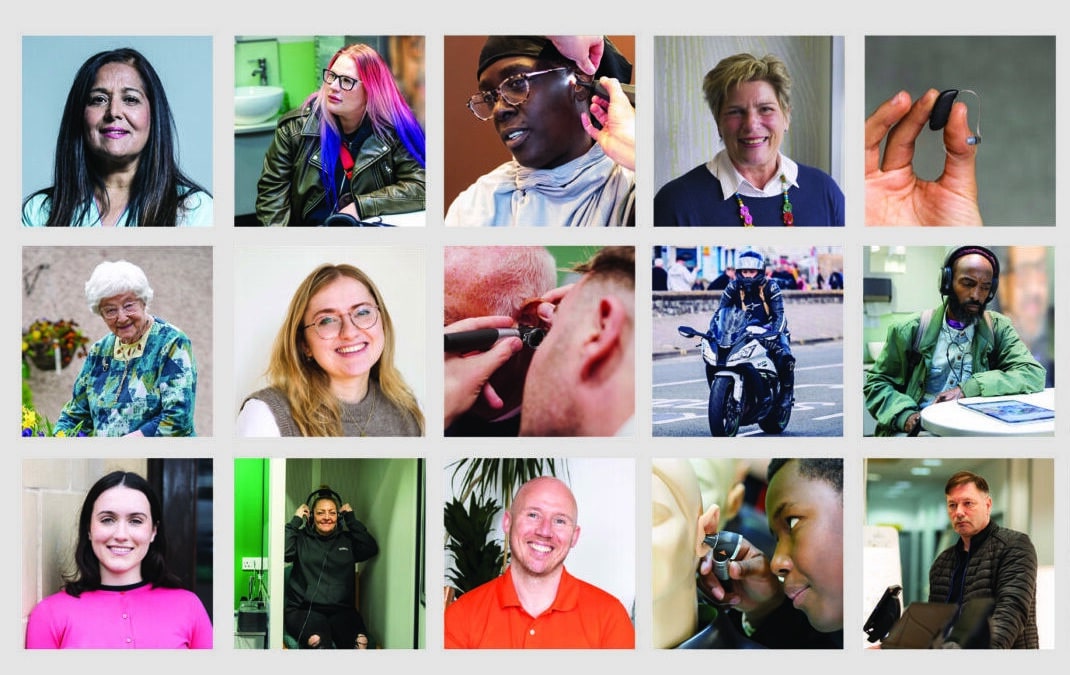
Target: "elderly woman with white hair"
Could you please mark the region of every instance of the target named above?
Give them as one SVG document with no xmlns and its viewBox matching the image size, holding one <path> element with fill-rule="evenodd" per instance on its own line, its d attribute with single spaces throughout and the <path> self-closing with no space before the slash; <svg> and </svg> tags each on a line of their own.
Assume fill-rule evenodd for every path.
<svg viewBox="0 0 1070 675">
<path fill-rule="evenodd" d="M 103 262 L 96 267 L 85 287 L 86 298 L 92 311 L 103 319 L 110 333 L 93 344 L 73 387 L 73 394 L 54 426 L 69 433 L 76 429 L 94 436 L 193 436 L 197 371 L 190 340 L 182 331 L 147 312 L 153 293 L 145 274 L 139 267 L 125 260 L 114 262 Z"/>
</svg>

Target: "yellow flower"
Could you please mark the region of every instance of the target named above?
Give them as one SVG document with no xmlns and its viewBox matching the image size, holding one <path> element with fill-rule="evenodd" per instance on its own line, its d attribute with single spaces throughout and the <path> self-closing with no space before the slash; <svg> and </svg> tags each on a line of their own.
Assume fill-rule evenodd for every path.
<svg viewBox="0 0 1070 675">
<path fill-rule="evenodd" d="M 24 406 L 22 408 L 22 424 L 23 428 L 34 428 L 37 421 L 37 415 L 34 410 L 28 408 Z"/>
<path fill-rule="evenodd" d="M 60 431 L 55 432 L 54 436 L 57 437 L 66 437 L 66 432 L 62 430 L 58 430 Z"/>
</svg>

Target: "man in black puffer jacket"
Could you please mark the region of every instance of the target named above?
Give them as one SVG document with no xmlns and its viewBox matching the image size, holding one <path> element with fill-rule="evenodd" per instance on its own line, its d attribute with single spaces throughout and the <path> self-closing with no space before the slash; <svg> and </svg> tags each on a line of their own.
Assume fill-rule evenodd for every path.
<svg viewBox="0 0 1070 675">
<path fill-rule="evenodd" d="M 960 536 L 959 542 L 939 554 L 931 566 L 929 574 L 930 589 L 929 602 L 952 603 L 962 606 L 965 601 L 980 598 L 990 598 L 996 601 L 989 622 L 990 648 L 1039 648 L 1036 618 L 1037 553 L 1028 535 L 999 526 L 990 520 L 992 501 L 987 483 L 983 477 L 967 471 L 960 471 L 950 478 L 945 487 L 948 514 L 953 527 Z"/>
</svg>

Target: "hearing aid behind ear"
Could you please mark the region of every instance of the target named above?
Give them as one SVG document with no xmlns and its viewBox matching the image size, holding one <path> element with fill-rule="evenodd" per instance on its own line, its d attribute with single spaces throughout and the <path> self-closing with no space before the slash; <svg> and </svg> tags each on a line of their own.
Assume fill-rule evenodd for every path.
<svg viewBox="0 0 1070 675">
<path fill-rule="evenodd" d="M 598 96 L 608 101 L 610 100 L 610 93 L 596 80 L 589 81 L 578 79 L 574 73 L 571 77 L 573 83 L 586 89 L 593 94 Z M 622 91 L 626 96 L 630 104 L 634 107 L 635 103 L 635 85 L 621 84 Z"/>
<path fill-rule="evenodd" d="M 960 91 L 956 89 L 948 89 L 940 92 L 929 116 L 929 129 L 934 130 L 943 129 L 947 124 L 953 104 Z M 980 127 L 980 96 L 974 90 L 962 90 L 962 92 L 974 95 L 977 99 L 977 133 L 966 138 L 967 145 L 976 145 L 981 142 Z"/>
</svg>

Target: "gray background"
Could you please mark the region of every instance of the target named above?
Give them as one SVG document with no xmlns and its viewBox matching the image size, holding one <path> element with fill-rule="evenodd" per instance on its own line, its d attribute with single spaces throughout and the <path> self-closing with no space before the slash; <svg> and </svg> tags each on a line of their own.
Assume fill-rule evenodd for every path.
<svg viewBox="0 0 1070 675">
<path fill-rule="evenodd" d="M 137 264 L 145 273 L 155 296 L 148 306 L 148 313 L 164 320 L 181 330 L 190 338 L 198 372 L 194 420 L 197 436 L 213 436 L 213 296 L 213 255 L 211 247 L 27 246 L 22 248 L 23 282 L 20 289 L 23 330 L 38 318 L 75 320 L 92 343 L 109 333 L 104 320 L 89 310 L 84 291 L 85 284 L 99 262 L 124 259 Z M 44 372 L 31 365 L 29 385 L 33 391 L 35 409 L 55 423 L 64 404 L 71 398 L 74 381 L 86 359 L 77 357 L 57 375 L 54 371 Z M 37 273 L 39 264 L 45 266 Z"/>
<path fill-rule="evenodd" d="M 797 162 L 818 168 L 830 175 L 844 189 L 843 131 L 844 103 L 843 41 L 842 37 L 742 36 L 716 37 L 692 36 L 654 37 L 655 58 L 654 99 L 654 192 L 667 182 L 708 161 L 723 147 L 713 115 L 704 98 L 702 87 L 704 76 L 727 56 L 745 52 L 760 57 L 771 53 L 784 61 L 792 78 L 790 131 L 784 136 L 781 152 Z"/>
<path fill-rule="evenodd" d="M 982 142 L 978 147 L 977 170 L 980 209 L 985 225 L 1055 225 L 1056 79 L 1056 48 L 1054 36 L 929 36 L 867 36 L 865 43 L 865 107 L 867 116 L 896 92 L 906 89 L 915 100 L 929 88 L 971 90 L 980 94 L 980 127 Z M 914 170 L 922 179 L 935 180 L 941 173 L 945 157 L 941 133 L 925 128 L 916 144 Z M 977 133 L 978 99 L 962 92 L 957 99 L 967 104 L 970 129 Z"/>
</svg>

